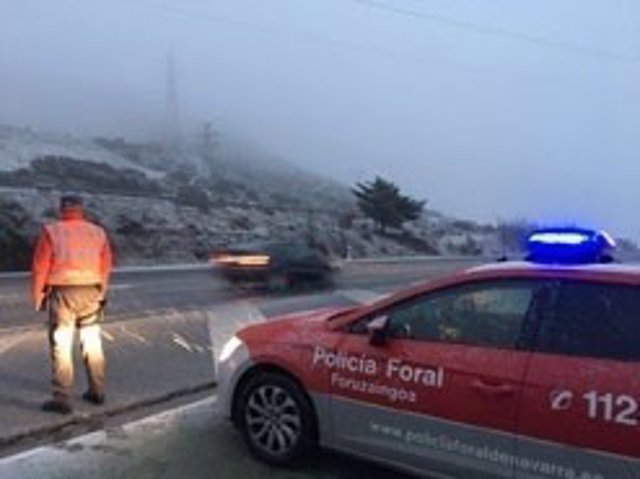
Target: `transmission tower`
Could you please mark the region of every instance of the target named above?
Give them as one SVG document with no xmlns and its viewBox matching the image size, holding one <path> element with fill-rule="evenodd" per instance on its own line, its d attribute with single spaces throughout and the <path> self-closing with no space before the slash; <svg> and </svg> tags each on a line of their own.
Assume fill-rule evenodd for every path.
<svg viewBox="0 0 640 479">
<path fill-rule="evenodd" d="M 164 137 L 165 147 L 168 153 L 173 154 L 179 154 L 182 149 L 182 135 L 180 123 L 180 119 L 177 75 L 175 57 L 172 48 L 168 54 L 167 58 L 166 95 L 165 114 Z"/>
</svg>

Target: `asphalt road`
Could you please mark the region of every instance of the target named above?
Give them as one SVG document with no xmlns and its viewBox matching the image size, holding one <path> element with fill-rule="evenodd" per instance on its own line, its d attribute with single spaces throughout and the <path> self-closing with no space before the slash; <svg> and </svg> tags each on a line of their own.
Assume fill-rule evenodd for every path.
<svg viewBox="0 0 640 479">
<path fill-rule="evenodd" d="M 52 445 L 31 450 L 16 456 L 0 459 L 0 476 L 4 479 L 82 479 L 90 477 L 105 479 L 198 479 L 202 478 L 255 479 L 268 477 L 272 479 L 384 479 L 409 477 L 392 470 L 327 451 L 319 451 L 304 463 L 292 469 L 274 468 L 254 459 L 248 452 L 239 434 L 217 410 L 215 395 L 193 403 L 124 424 L 108 427 L 104 430 Z"/>
<path fill-rule="evenodd" d="M 232 288 L 209 268 L 150 270 L 115 274 L 112 280 L 106 321 L 123 321 L 151 316 L 160 316 L 168 312 L 198 310 L 231 300 L 263 298 L 274 294 L 257 289 L 238 290 Z M 349 265 L 335 275 L 333 289 L 361 289 L 381 291 L 389 291 L 403 288 L 415 282 L 478 263 L 472 260 L 437 260 L 395 263 L 369 263 Z M 0 277 L 0 331 L 15 328 L 26 328 L 41 324 L 44 314 L 34 312 L 29 302 L 29 281 L 27 277 Z M 286 296 L 310 293 L 307 288 L 285 294 Z"/>
</svg>

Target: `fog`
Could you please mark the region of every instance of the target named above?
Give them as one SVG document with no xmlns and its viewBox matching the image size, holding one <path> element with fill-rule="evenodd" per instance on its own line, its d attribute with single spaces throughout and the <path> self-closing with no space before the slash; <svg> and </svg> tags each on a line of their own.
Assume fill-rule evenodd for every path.
<svg viewBox="0 0 640 479">
<path fill-rule="evenodd" d="M 106 3 L 77 0 L 6 0 L 0 3 L 0 123 L 90 135 L 115 135 L 138 139 L 158 139 L 163 132 L 168 55 L 174 53 L 182 129 L 193 132 L 204 120 L 253 142 L 293 163 L 349 184 L 382 174 L 413 195 L 428 200 L 429 207 L 461 217 L 483 221 L 525 217 L 543 223 L 568 222 L 608 228 L 612 233 L 640 239 L 640 226 L 633 211 L 640 203 L 640 136 L 637 132 L 640 118 L 640 4 L 634 0 L 360 0 L 112 0 Z"/>
</svg>

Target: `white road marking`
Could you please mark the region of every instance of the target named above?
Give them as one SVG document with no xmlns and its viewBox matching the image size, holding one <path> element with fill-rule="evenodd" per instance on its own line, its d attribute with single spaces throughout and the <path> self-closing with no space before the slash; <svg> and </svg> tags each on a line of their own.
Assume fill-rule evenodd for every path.
<svg viewBox="0 0 640 479">
<path fill-rule="evenodd" d="M 34 329 L 30 326 L 22 327 L 24 326 L 5 328 L 0 328 L 0 354 L 4 354 L 7 353 L 15 347 L 26 341 L 38 340 L 46 333 L 47 329 L 44 324 L 43 324 L 41 329 Z"/>
<path fill-rule="evenodd" d="M 105 331 L 103 327 L 101 330 L 101 336 L 110 342 L 114 342 L 115 340 L 114 336 L 106 331 Z"/>
<path fill-rule="evenodd" d="M 184 349 L 190 352 L 192 352 L 192 348 L 188 341 L 180 335 L 176 333 L 173 333 L 173 342 Z"/>
<path fill-rule="evenodd" d="M 127 329 L 125 325 L 121 325 L 123 326 L 120 326 L 120 331 L 125 335 L 130 337 L 143 344 L 148 344 L 148 341 L 141 335 L 133 332 L 128 329 Z"/>
<path fill-rule="evenodd" d="M 52 445 L 39 447 L 20 453 L 0 459 L 0 478 L 5 479 L 17 479 L 51 477 L 65 477 L 55 475 L 62 463 L 77 471 L 81 471 L 89 466 L 100 467 L 100 456 L 110 447 L 120 450 L 132 447 L 128 442 L 134 443 L 142 437 L 146 440 L 150 434 L 161 436 L 174 427 L 177 420 L 203 407 L 215 407 L 217 400 L 216 395 L 208 398 L 137 420 L 116 428 L 98 431 L 84 435 Z"/>
<path fill-rule="evenodd" d="M 10 336 L 5 338 L 0 338 L 0 355 L 4 354 L 21 342 L 23 338 L 19 336 Z"/>
</svg>

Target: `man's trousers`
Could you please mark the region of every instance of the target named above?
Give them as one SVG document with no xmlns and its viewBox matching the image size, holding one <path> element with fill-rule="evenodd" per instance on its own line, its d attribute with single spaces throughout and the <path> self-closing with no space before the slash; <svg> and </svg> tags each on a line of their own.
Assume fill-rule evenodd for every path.
<svg viewBox="0 0 640 479">
<path fill-rule="evenodd" d="M 65 401 L 71 400 L 74 379 L 73 350 L 75 332 L 78 328 L 82 356 L 88 380 L 89 392 L 102 397 L 104 392 L 105 361 L 102 346 L 99 322 L 102 316 L 101 292 L 99 286 L 56 286 L 52 287 L 49 298 L 49 337 L 52 372 L 53 394 L 55 398 Z"/>
</svg>

